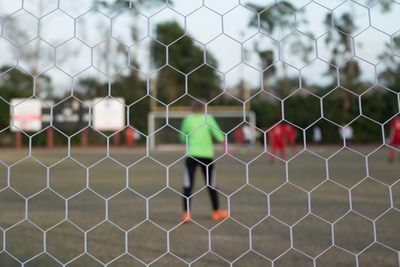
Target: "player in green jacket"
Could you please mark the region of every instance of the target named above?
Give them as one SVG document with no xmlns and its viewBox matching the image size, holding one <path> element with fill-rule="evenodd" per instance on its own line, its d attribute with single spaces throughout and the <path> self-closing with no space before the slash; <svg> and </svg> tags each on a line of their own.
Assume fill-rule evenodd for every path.
<svg viewBox="0 0 400 267">
<path fill-rule="evenodd" d="M 213 212 L 211 216 L 213 220 L 218 221 L 225 219 L 228 215 L 228 211 L 219 209 L 219 203 L 218 194 L 215 188 L 215 181 L 213 175 L 214 166 L 213 162 L 214 154 L 214 146 L 213 141 L 224 142 L 224 135 L 221 131 L 214 117 L 209 114 L 206 115 L 204 111 L 204 106 L 200 101 L 195 101 L 192 105 L 192 113 L 184 118 L 182 122 L 180 140 L 187 145 L 187 158 L 185 163 L 183 192 L 183 205 L 184 211 L 181 217 L 181 222 L 190 222 L 191 216 L 189 207 L 190 203 L 189 198 L 192 192 L 194 184 L 194 176 L 197 166 L 201 167 L 211 200 Z"/>
</svg>

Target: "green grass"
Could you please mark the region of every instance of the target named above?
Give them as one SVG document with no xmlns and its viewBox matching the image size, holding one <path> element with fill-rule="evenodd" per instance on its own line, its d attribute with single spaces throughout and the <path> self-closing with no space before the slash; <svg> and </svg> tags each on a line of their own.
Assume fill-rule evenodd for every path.
<svg viewBox="0 0 400 267">
<path fill-rule="evenodd" d="M 10 167 L 0 165 L 0 242 L 0 266 L 58 266 L 125 266 L 189 266 L 231 266 L 266 266 L 289 267 L 313 266 L 313 260 L 321 267 L 338 266 L 345 267 L 356 266 L 356 258 L 360 266 L 400 266 L 397 252 L 400 248 L 400 159 L 391 164 L 387 163 L 388 152 L 386 148 L 380 149 L 371 154 L 375 147 L 354 147 L 360 154 L 335 147 L 310 147 L 321 158 L 305 150 L 287 163 L 275 160 L 274 164 L 269 164 L 270 157 L 259 150 L 233 150 L 234 157 L 218 156 L 216 163 L 216 174 L 222 207 L 229 208 L 231 217 L 218 225 L 210 220 L 211 206 L 201 173 L 197 172 L 196 189 L 192 197 L 193 224 L 177 225 L 182 206 L 181 191 L 184 159 L 182 151 L 151 152 L 149 158 L 142 149 L 111 149 L 110 155 L 113 159 L 106 157 L 106 150 L 98 148 L 86 150 L 73 148 L 70 153 L 79 163 L 67 156 L 68 151 L 62 147 L 54 150 L 34 149 L 30 158 L 26 149 L 18 151 L 1 149 L 0 160 Z"/>
</svg>

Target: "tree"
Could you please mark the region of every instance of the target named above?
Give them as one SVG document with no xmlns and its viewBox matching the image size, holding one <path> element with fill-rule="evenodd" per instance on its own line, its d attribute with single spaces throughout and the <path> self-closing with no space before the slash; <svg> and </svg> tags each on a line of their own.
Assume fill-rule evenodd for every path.
<svg viewBox="0 0 400 267">
<path fill-rule="evenodd" d="M 246 4 L 249 8 L 256 11 L 257 15 L 252 17 L 249 23 L 249 26 L 262 29 L 269 34 L 273 34 L 277 30 L 277 26 L 284 27 L 290 26 L 291 22 L 290 18 L 294 17 L 293 16 L 293 10 L 295 10 L 294 6 L 290 2 L 286 1 L 281 1 L 277 4 L 282 8 L 270 8 L 266 9 L 264 6 L 260 6 L 256 4 Z"/>
<path fill-rule="evenodd" d="M 11 98 L 8 95 L 16 97 L 23 96 L 23 95 L 27 97 L 32 96 L 32 88 L 33 84 L 32 77 L 28 74 L 24 72 L 17 68 L 12 68 L 9 66 L 0 66 L 0 73 L 3 73 L 0 77 L 0 84 L 1 96 L 8 101 Z"/>
<path fill-rule="evenodd" d="M 94 77 L 87 77 L 80 80 L 81 92 L 84 96 L 86 98 L 90 99 L 96 97 L 107 97 L 108 91 L 104 89 L 108 87 L 108 82 L 112 82 L 111 87 L 111 95 L 114 97 L 120 97 L 124 98 L 126 104 L 129 105 L 135 102 L 135 109 L 135 113 L 130 108 L 129 119 L 129 124 L 141 131 L 145 133 L 147 128 L 147 118 L 142 114 L 147 114 L 150 108 L 148 99 L 144 99 L 138 102 L 135 101 L 140 99 L 145 95 L 146 87 L 146 81 L 142 79 L 134 69 L 130 69 L 113 77 L 112 81 L 102 82 Z M 139 0 L 116 0 L 112 1 L 100 0 L 93 0 L 93 8 L 104 10 L 109 14 L 115 14 L 128 9 L 129 8 L 147 8 L 162 3 L 162 0 L 153 0 L 149 1 Z M 99 58 L 104 60 L 107 70 L 110 70 L 113 58 L 110 58 L 110 50 L 113 50 L 117 53 L 124 51 L 125 47 L 121 44 L 114 46 L 110 43 L 110 38 L 107 38 L 103 51 L 100 51 L 101 55 Z M 135 14 L 133 11 L 133 17 L 131 23 L 126 27 L 130 27 L 132 39 L 135 43 L 138 39 L 137 34 L 138 30 L 135 21 Z M 131 65 L 138 66 L 138 62 L 131 62 Z M 110 32 L 104 32 L 105 36 L 109 36 Z"/>
<path fill-rule="evenodd" d="M 349 9 L 347 12 L 343 13 L 340 17 L 336 18 L 330 13 L 326 16 L 325 24 L 329 30 L 332 28 L 332 23 L 336 27 L 337 31 L 329 31 L 325 42 L 328 46 L 330 44 L 333 48 L 331 52 L 332 53 L 330 63 L 335 66 L 339 66 L 339 58 L 345 54 L 351 54 L 353 49 L 352 39 L 349 35 L 357 30 L 357 26 L 354 22 L 356 13 Z M 364 82 L 362 79 L 362 70 L 354 57 L 351 57 L 349 61 L 341 68 L 340 76 L 341 84 L 344 88 L 348 89 L 356 93 L 362 93 L 364 86 Z M 351 106 L 350 94 L 344 94 L 341 96 L 343 103 L 344 118 L 347 119 L 348 114 L 350 114 Z M 392 2 L 384 0 L 379 2 L 383 12 L 390 10 Z M 328 68 L 327 74 L 336 77 L 336 73 L 332 68 Z M 373 0 L 368 0 L 366 4 L 371 5 L 376 2 Z"/>
<path fill-rule="evenodd" d="M 28 48 L 24 47 L 23 52 L 24 56 L 28 63 L 29 67 L 29 71 L 34 78 L 33 80 L 36 85 L 32 87 L 35 89 L 35 95 L 44 98 L 51 98 L 53 95 L 53 89 L 50 85 L 51 78 L 47 76 L 40 75 L 39 70 L 40 61 L 45 58 L 51 61 L 52 54 L 47 51 L 42 49 L 43 40 L 39 38 L 29 41 L 33 46 Z M 7 26 L 9 36 L 15 45 L 16 45 L 20 48 L 26 41 L 30 39 L 29 32 L 26 27 L 27 26 L 16 18 L 17 17 L 8 16 L 5 20 L 4 24 Z M 43 0 L 37 3 L 38 14 L 43 14 L 44 6 Z M 38 31 L 40 31 L 40 23 L 38 26 Z"/>
<path fill-rule="evenodd" d="M 328 45 L 333 43 L 332 48 L 333 46 L 332 53 L 330 63 L 335 66 L 338 66 L 339 57 L 343 55 L 352 51 L 352 40 L 347 33 L 351 33 L 356 30 L 356 26 L 353 20 L 353 16 L 349 13 L 345 13 L 339 18 L 334 18 L 331 13 L 326 16 L 325 23 L 330 31 L 329 31 L 325 40 L 325 43 Z M 358 64 L 351 57 L 349 65 L 348 63 L 349 68 L 344 71 L 344 82 L 345 87 L 349 89 L 353 88 L 354 84 L 360 82 L 358 79 L 361 73 Z M 331 31 L 331 27 L 332 20 L 337 30 L 338 31 Z"/>
<path fill-rule="evenodd" d="M 10 107 L 5 101 L 9 103 L 11 99 L 16 98 L 27 98 L 33 95 L 32 94 L 33 80 L 31 76 L 15 68 L 10 70 L 10 66 L 2 66 L 0 69 L 0 73 L 4 73 L 0 77 L 0 129 L 2 129 L 5 125 L 9 125 L 10 111 Z"/>
<path fill-rule="evenodd" d="M 164 2 L 163 0 L 116 0 L 109 2 L 111 1 L 103 0 L 94 0 L 93 5 L 96 8 L 104 7 L 104 8 L 113 10 L 114 11 L 118 11 L 119 9 L 130 8 L 136 8 L 140 7 L 144 8 L 148 8 L 154 5 L 157 5 Z M 172 4 L 172 1 L 169 1 L 169 4 Z"/>
<path fill-rule="evenodd" d="M 267 9 L 263 6 L 251 3 L 246 6 L 258 12 L 249 20 L 249 26 L 259 29 L 272 36 L 282 28 L 294 26 L 294 13 L 295 7 L 288 1 L 280 1 Z M 263 75 L 263 79 L 264 87 L 268 88 L 271 81 L 269 79 L 271 75 L 276 75 L 276 67 L 272 64 L 275 60 L 273 50 L 263 50 L 259 48 L 261 46 L 257 43 L 255 43 L 254 49 L 258 55 L 261 61 L 263 70 L 269 66 L 269 75 Z M 283 79 L 274 81 L 281 84 L 279 92 L 274 92 L 278 95 L 284 97 L 289 94 L 291 84 L 290 79 L 287 75 L 286 65 L 284 63 L 283 68 Z M 302 53 L 305 60 L 313 49 L 299 40 L 290 46 L 291 53 L 297 54 Z M 301 23 L 308 23 L 304 19 Z"/>
<path fill-rule="evenodd" d="M 168 22 L 157 25 L 156 30 L 157 40 L 165 44 L 171 44 L 168 49 L 169 57 L 169 64 L 175 68 L 164 67 L 158 74 L 157 98 L 165 103 L 169 103 L 179 97 L 183 93 L 180 89 L 185 87 L 185 75 L 176 71 L 176 69 L 186 74 L 191 73 L 188 77 L 188 91 L 193 96 L 209 100 L 220 93 L 220 80 L 216 70 L 214 68 L 204 65 L 204 52 L 202 48 L 195 45 L 194 41 L 189 37 L 185 35 L 185 31 L 181 28 L 179 24 L 175 22 Z M 151 49 L 152 53 L 152 61 L 157 65 L 163 66 L 166 56 L 166 50 L 162 47 L 154 43 Z M 208 53 L 207 60 L 211 65 L 216 66 L 216 60 L 212 55 Z M 197 69 L 194 72 L 190 73 L 193 69 Z"/>
<path fill-rule="evenodd" d="M 400 76 L 397 74 L 400 73 L 400 57 L 393 55 L 393 51 L 400 51 L 400 36 L 398 36 L 393 38 L 392 44 L 386 44 L 386 49 L 384 53 L 380 56 L 381 64 L 386 67 L 379 73 L 378 78 L 381 84 L 386 87 L 397 92 L 400 92 Z"/>
</svg>

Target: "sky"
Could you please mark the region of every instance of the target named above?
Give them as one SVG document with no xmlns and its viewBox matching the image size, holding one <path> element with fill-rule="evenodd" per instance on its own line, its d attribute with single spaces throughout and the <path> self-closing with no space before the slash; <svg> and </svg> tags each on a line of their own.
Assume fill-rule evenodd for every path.
<svg viewBox="0 0 400 267">
<path fill-rule="evenodd" d="M 324 74 L 329 66 L 324 61 L 329 61 L 332 47 L 325 45 L 328 30 L 324 24 L 325 16 L 333 10 L 334 17 L 338 17 L 349 10 L 356 18 L 357 29 L 352 35 L 355 55 L 361 58 L 365 79 L 371 79 L 371 71 L 379 62 L 379 56 L 387 51 L 391 36 L 395 36 L 400 27 L 400 4 L 394 3 L 392 10 L 382 15 L 379 4 L 371 5 L 369 0 L 348 1 L 344 0 L 289 0 L 293 5 L 302 11 L 293 16 L 294 27 L 281 27 L 270 37 L 260 33 L 256 28 L 248 27 L 250 19 L 255 13 L 244 6 L 250 2 L 270 8 L 277 8 L 274 0 L 190 0 L 174 0 L 171 8 L 162 5 L 138 9 L 140 13 L 111 11 L 107 9 L 100 9 L 102 13 L 92 10 L 92 0 L 71 1 L 67 0 L 46 0 L 12 1 L 0 0 L 0 20 L 1 26 L 0 51 L 7 51 L 0 59 L 0 65 L 9 64 L 19 65 L 23 69 L 29 71 L 32 65 L 31 52 L 40 47 L 39 70 L 51 76 L 57 88 L 66 88 L 71 85 L 71 77 L 75 77 L 75 82 L 80 78 L 90 75 L 104 80 L 106 72 L 112 75 L 126 68 L 130 57 L 134 57 L 141 67 L 143 74 L 149 74 L 159 68 L 150 62 L 149 46 L 155 37 L 154 30 L 158 23 L 174 20 L 187 30 L 187 34 L 195 38 L 197 45 L 212 53 L 219 63 L 217 68 L 225 78 L 225 87 L 236 86 L 241 78 L 253 87 L 260 86 L 260 61 L 255 50 L 256 45 L 262 49 L 270 49 L 274 51 L 274 57 L 289 64 L 289 74 L 297 75 L 300 71 L 308 80 L 321 85 L 329 83 L 329 78 Z M 308 59 L 303 60 L 303 53 L 293 52 L 294 43 L 299 40 L 313 48 Z M 135 43 L 131 36 L 131 30 L 134 25 L 138 30 L 139 42 Z M 13 30 L 24 32 L 23 38 L 16 38 Z M 121 54 L 115 51 L 119 43 L 122 43 Z M 277 64 L 278 74 L 283 72 L 282 64 Z M 35 40 L 39 34 L 46 42 Z M 91 65 L 103 72 L 96 71 Z M 52 68 L 55 64 L 60 68 Z"/>
</svg>

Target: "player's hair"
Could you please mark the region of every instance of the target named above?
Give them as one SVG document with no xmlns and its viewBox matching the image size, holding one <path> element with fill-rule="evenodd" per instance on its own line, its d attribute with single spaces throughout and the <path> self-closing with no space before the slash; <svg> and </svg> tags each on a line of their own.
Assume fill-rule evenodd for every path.
<svg viewBox="0 0 400 267">
<path fill-rule="evenodd" d="M 200 112 L 204 111 L 205 105 L 205 101 L 203 99 L 199 99 L 197 100 L 193 100 L 191 104 L 191 108 L 193 112 Z"/>
</svg>

